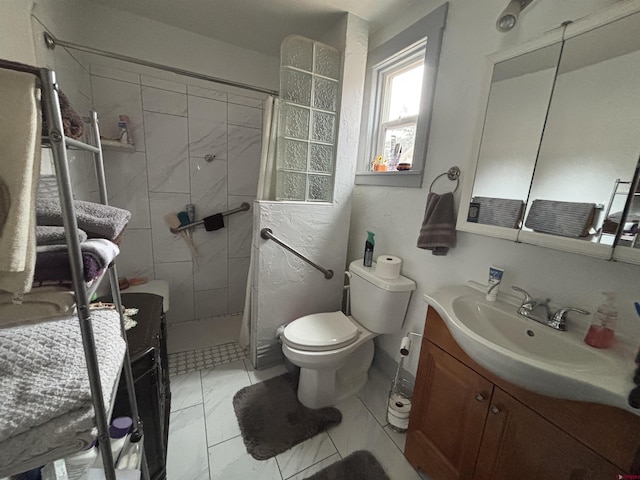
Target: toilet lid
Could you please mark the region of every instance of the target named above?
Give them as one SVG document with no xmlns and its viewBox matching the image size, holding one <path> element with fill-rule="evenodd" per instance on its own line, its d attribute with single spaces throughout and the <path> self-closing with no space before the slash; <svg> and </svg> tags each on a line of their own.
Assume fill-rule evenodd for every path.
<svg viewBox="0 0 640 480">
<path fill-rule="evenodd" d="M 352 321 L 350 321 L 341 311 L 333 312 L 312 314 L 296 319 L 285 327 L 283 336 L 286 343 L 295 348 L 306 350 L 328 350 L 343 347 L 355 342 L 358 336 L 358 329 Z"/>
</svg>

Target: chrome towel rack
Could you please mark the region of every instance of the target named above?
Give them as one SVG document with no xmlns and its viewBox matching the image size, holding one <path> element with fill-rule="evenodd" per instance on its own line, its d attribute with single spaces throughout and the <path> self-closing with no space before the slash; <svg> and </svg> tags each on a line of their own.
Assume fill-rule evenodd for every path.
<svg viewBox="0 0 640 480">
<path fill-rule="evenodd" d="M 204 219 L 203 219 L 187 224 L 186 224 L 176 228 L 170 228 L 170 231 L 175 234 L 177 234 L 185 230 L 201 225 L 205 223 Z M 225 217 L 242 211 L 246 211 L 250 209 L 250 203 L 244 202 L 239 205 L 241 206 L 222 213 L 220 214 Z"/>
<path fill-rule="evenodd" d="M 441 174 L 435 177 L 431 184 L 430 183 L 429 191 L 431 194 L 433 187 L 437 180 L 446 175 L 449 180 L 457 182 L 455 187 L 452 193 L 456 192 L 459 186 L 460 181 L 459 178 L 461 172 L 459 167 L 453 165 L 448 171 Z"/>
<path fill-rule="evenodd" d="M 331 279 L 334 274 L 333 270 L 324 268 L 315 263 L 273 235 L 272 230 L 268 228 L 263 228 L 260 232 L 260 237 L 266 240 L 270 239 L 295 255 L 324 274 L 326 279 Z"/>
</svg>

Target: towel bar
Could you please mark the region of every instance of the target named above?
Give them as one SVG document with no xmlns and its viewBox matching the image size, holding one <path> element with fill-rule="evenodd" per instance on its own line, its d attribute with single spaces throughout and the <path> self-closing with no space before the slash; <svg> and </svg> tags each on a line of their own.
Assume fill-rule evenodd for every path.
<svg viewBox="0 0 640 480">
<path fill-rule="evenodd" d="M 204 219 L 203 219 L 187 224 L 186 224 L 176 228 L 170 228 L 170 231 L 175 234 L 177 234 L 185 230 L 204 224 Z M 250 204 L 246 202 L 242 202 L 240 207 L 221 213 L 222 216 L 228 216 L 242 211 L 246 211 L 250 209 Z"/>
<path fill-rule="evenodd" d="M 450 181 L 457 181 L 456 186 L 452 193 L 456 192 L 458 188 L 460 183 L 459 178 L 461 172 L 458 166 L 452 166 L 448 171 L 441 174 L 435 177 L 431 184 L 429 188 L 430 194 L 434 185 L 438 179 L 446 175 Z"/>
</svg>

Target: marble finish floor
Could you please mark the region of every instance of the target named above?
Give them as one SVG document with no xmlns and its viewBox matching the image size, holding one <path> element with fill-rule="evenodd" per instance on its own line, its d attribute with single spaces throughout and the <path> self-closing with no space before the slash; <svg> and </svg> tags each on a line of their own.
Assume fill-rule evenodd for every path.
<svg viewBox="0 0 640 480">
<path fill-rule="evenodd" d="M 232 314 L 206 318 L 185 322 L 169 323 L 168 328 L 167 349 L 170 354 L 174 353 L 181 352 L 205 349 L 210 347 L 238 341 L 240 331 L 242 318 L 242 313 Z"/>
<path fill-rule="evenodd" d="M 359 394 L 337 405 L 344 417 L 341 423 L 273 458 L 258 462 L 247 453 L 241 437 L 232 404 L 233 395 L 241 388 L 286 372 L 283 365 L 259 371 L 253 369 L 247 358 L 215 367 L 173 377 L 171 382 L 172 398 L 167 467 L 167 480 L 233 480 L 237 479 L 268 480 L 302 480 L 357 450 L 364 449 L 372 451 L 392 480 L 430 480 L 423 474 L 418 474 L 405 459 L 403 453 L 405 435 L 394 432 L 386 422 L 386 404 L 390 380 L 373 367 L 370 371 L 368 382 Z"/>
</svg>

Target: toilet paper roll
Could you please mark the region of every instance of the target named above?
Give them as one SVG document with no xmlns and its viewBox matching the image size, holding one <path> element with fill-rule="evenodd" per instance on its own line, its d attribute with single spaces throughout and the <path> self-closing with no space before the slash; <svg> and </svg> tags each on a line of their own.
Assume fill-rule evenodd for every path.
<svg viewBox="0 0 640 480">
<path fill-rule="evenodd" d="M 397 279 L 400 275 L 402 260 L 397 257 L 389 255 L 382 255 L 377 258 L 376 273 L 379 277 L 387 279 Z"/>
<path fill-rule="evenodd" d="M 401 342 L 400 353 L 404 358 L 410 354 L 411 341 L 409 337 L 403 337 Z"/>
<path fill-rule="evenodd" d="M 392 393 L 389 398 L 388 407 L 389 411 L 394 413 L 397 416 L 401 418 L 410 413 L 411 407 L 411 400 L 407 398 L 402 395 L 396 393 Z"/>
</svg>

